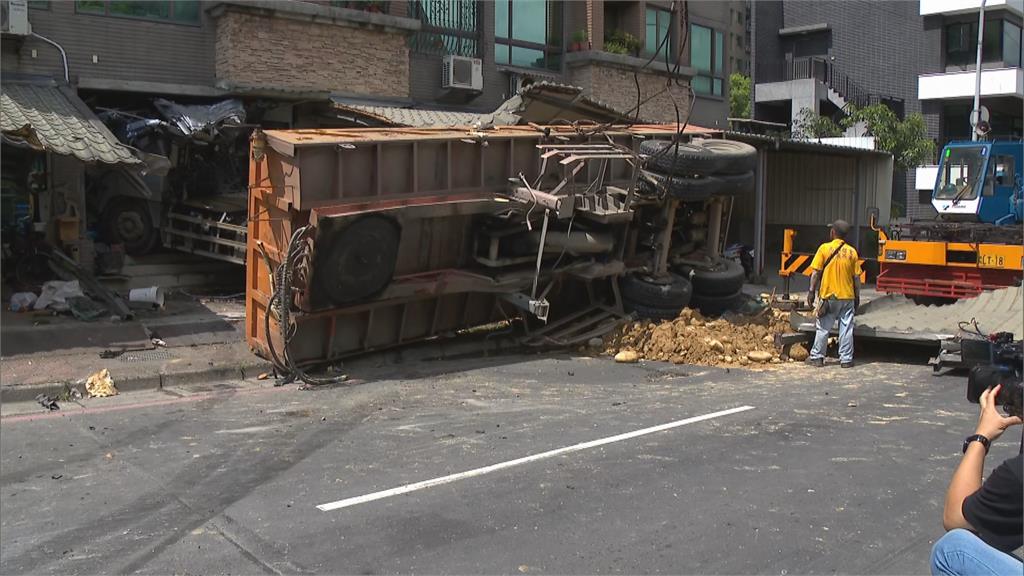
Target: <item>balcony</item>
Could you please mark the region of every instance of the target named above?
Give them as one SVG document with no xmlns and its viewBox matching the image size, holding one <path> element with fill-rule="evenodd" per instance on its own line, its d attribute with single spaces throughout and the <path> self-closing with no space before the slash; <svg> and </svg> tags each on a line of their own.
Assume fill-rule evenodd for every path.
<svg viewBox="0 0 1024 576">
<path fill-rule="evenodd" d="M 918 100 L 931 100 L 961 98 L 972 98 L 975 91 L 975 71 L 965 72 L 943 73 L 923 75 L 919 76 L 918 83 Z M 1004 96 L 1015 96 L 1019 98 L 1024 98 L 1024 68 L 1004 68 L 982 71 L 981 86 L 981 97 Z"/>
<path fill-rule="evenodd" d="M 920 15 L 924 16 L 935 15 L 954 15 L 972 13 L 976 13 L 981 5 L 981 0 L 920 0 Z M 1024 0 L 987 0 L 986 5 L 986 12 L 1004 8 L 1018 15 L 1024 14 Z"/>
</svg>

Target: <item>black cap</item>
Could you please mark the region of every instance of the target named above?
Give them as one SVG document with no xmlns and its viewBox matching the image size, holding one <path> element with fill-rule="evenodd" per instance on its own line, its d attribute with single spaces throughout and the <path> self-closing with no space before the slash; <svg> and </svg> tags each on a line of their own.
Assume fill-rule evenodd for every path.
<svg viewBox="0 0 1024 576">
<path fill-rule="evenodd" d="M 850 224 L 844 220 L 838 219 L 830 224 L 830 228 L 835 232 L 837 237 L 842 238 L 846 237 L 850 230 Z"/>
</svg>

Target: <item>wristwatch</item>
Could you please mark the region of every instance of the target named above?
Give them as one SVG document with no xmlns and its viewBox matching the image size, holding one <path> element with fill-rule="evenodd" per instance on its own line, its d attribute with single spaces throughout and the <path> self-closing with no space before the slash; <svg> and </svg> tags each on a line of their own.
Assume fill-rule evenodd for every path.
<svg viewBox="0 0 1024 576">
<path fill-rule="evenodd" d="M 968 447 L 972 442 L 977 441 L 981 443 L 984 446 L 986 454 L 988 453 L 991 443 L 989 439 L 983 435 L 979 434 L 975 434 L 970 436 L 969 436 L 964 440 L 963 447 L 963 453 L 966 453 Z"/>
</svg>

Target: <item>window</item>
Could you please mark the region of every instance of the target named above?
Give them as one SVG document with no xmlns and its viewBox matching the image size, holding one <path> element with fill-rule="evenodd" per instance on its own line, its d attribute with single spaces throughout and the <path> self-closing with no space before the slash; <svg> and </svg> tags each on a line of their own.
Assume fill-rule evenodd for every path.
<svg viewBox="0 0 1024 576">
<path fill-rule="evenodd" d="M 695 93 L 723 96 L 723 82 L 724 38 L 723 33 L 700 25 L 691 24 L 690 31 L 691 53 L 691 66 L 699 73 L 692 80 L 692 86 Z"/>
<path fill-rule="evenodd" d="M 1022 49 L 1022 35 L 1021 28 L 1010 22 L 1004 20 L 1003 24 L 1002 45 L 1002 59 L 1006 67 L 1020 67 L 1022 60 L 1021 47 Z"/>
<path fill-rule="evenodd" d="M 664 60 L 671 51 L 671 46 L 672 42 L 670 34 L 671 18 L 671 13 L 667 11 L 647 7 L 646 12 L 645 53 L 648 57 L 657 53 L 658 60 Z M 661 45 L 660 51 L 657 47 Z M 669 39 L 665 40 L 668 35 Z"/>
<path fill-rule="evenodd" d="M 499 64 L 557 70 L 561 66 L 563 23 L 563 5 L 561 1 L 529 0 L 500 0 L 495 3 L 495 62 Z"/>
<path fill-rule="evenodd" d="M 479 41 L 477 21 L 478 13 L 475 0 L 410 0 L 410 16 L 421 21 L 422 29 L 410 37 L 410 49 L 416 52 L 435 54 L 450 54 L 473 57 L 478 56 Z"/>
<path fill-rule="evenodd" d="M 28 0 L 27 5 L 29 9 L 35 9 L 48 10 L 50 6 L 50 0 Z"/>
<path fill-rule="evenodd" d="M 157 0 L 153 1 L 137 0 L 76 0 L 76 13 L 91 14 L 159 20 L 187 23 L 199 23 L 199 0 Z"/>
<path fill-rule="evenodd" d="M 1015 174 L 1015 164 L 1013 156 L 1005 155 L 997 155 L 992 160 L 993 180 L 996 186 L 1000 187 L 1011 186 L 1014 184 Z"/>
<path fill-rule="evenodd" d="M 947 66 L 966 68 L 976 65 L 978 27 L 976 21 L 951 24 L 946 27 L 946 62 Z M 1006 45 L 1007 35 L 1004 30 L 1004 25 L 1014 26 L 1001 20 L 986 20 L 982 44 L 982 62 L 1006 61 Z M 1018 62 L 1020 53 L 1019 44 L 1020 33 L 1017 27 L 1017 56 Z"/>
</svg>

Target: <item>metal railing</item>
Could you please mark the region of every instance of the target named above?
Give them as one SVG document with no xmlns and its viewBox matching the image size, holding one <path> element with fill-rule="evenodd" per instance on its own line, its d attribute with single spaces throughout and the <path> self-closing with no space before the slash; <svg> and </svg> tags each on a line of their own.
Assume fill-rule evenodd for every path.
<svg viewBox="0 0 1024 576">
<path fill-rule="evenodd" d="M 422 30 L 410 36 L 410 49 L 417 53 L 438 54 L 448 54 L 474 57 L 479 55 L 478 3 L 473 0 L 409 0 L 409 16 L 422 22 Z"/>
<path fill-rule="evenodd" d="M 824 59 L 807 57 L 790 60 L 758 62 L 755 78 L 757 83 L 779 82 L 806 79 L 818 80 L 840 95 L 847 104 L 860 108 L 879 103 L 887 105 L 902 119 L 904 115 L 904 103 L 903 99 L 868 92 L 855 83 L 831 62 Z"/>
</svg>

